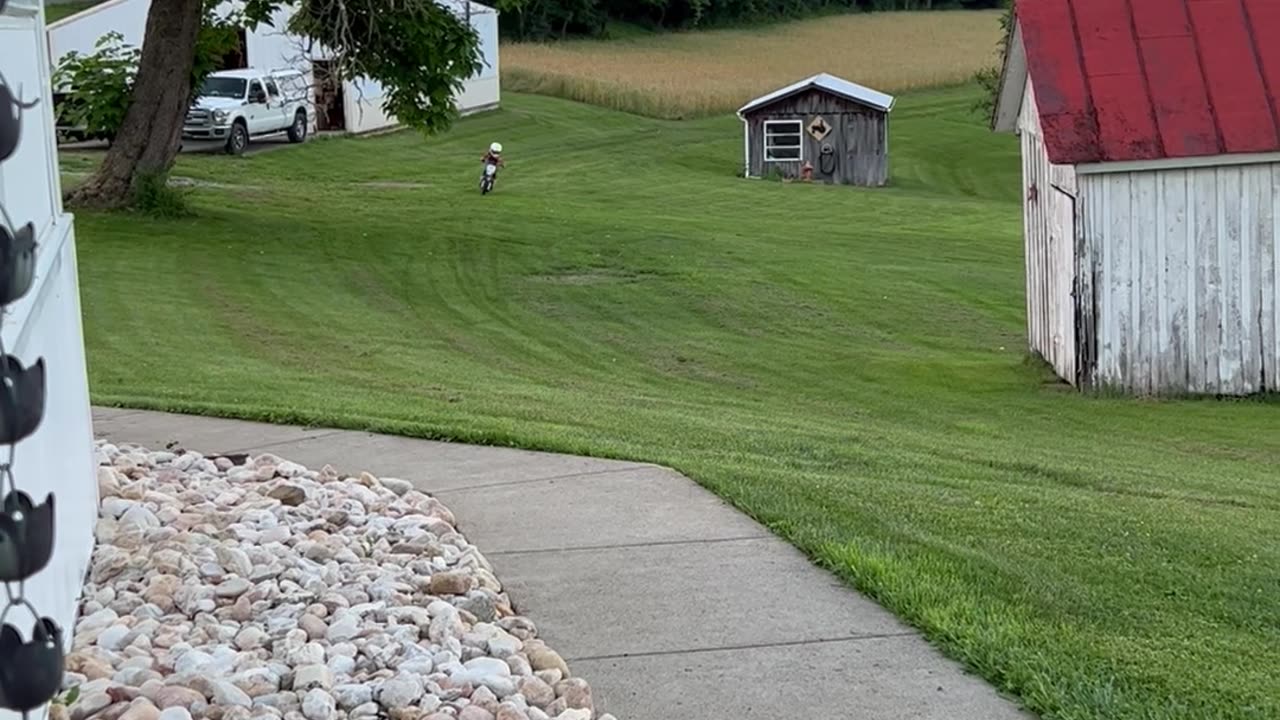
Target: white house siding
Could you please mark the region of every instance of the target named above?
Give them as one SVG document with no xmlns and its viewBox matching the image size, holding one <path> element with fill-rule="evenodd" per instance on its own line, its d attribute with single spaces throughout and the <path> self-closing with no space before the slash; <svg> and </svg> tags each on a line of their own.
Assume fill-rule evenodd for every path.
<svg viewBox="0 0 1280 720">
<path fill-rule="evenodd" d="M 1280 252 L 1280 163 L 1249 164 L 1080 175 L 1080 191 L 1084 217 L 1083 238 L 1086 264 L 1099 282 L 1094 311 L 1098 335 L 1095 383 L 1141 393 L 1183 393 L 1237 395 L 1280 390 Z"/>
<path fill-rule="evenodd" d="M 1045 149 L 1032 84 L 1027 82 L 1018 125 L 1022 146 L 1024 215 L 1024 246 L 1026 269 L 1026 302 L 1029 348 L 1051 364 L 1059 376 L 1074 384 L 1077 377 L 1075 306 L 1073 300 L 1073 280 L 1075 273 L 1076 176 L 1073 167 L 1051 164 Z"/>
<path fill-rule="evenodd" d="M 40 611 L 61 625 L 69 649 L 79 595 L 92 552 L 98 504 L 91 421 L 82 337 L 72 216 L 63 213 L 55 147 L 44 32 L 39 7 L 27 0 L 13 0 L 0 18 L 0 68 L 11 88 L 26 100 L 40 96 L 40 105 L 23 113 L 21 142 L 15 154 L 0 164 L 0 203 L 15 224 L 34 222 L 38 232 L 37 265 L 34 285 L 27 295 L 6 309 L 2 329 L 5 347 L 27 366 L 43 356 L 47 369 L 47 397 L 43 422 L 35 434 L 16 447 L 15 475 L 18 485 L 40 503 L 50 491 L 56 495 L 56 547 L 50 565 L 26 584 L 27 596 Z M 25 637 L 32 622 L 25 611 L 15 609 L 8 621 L 20 625 Z M 0 720 L 16 720 L 17 715 L 0 711 Z"/>
</svg>

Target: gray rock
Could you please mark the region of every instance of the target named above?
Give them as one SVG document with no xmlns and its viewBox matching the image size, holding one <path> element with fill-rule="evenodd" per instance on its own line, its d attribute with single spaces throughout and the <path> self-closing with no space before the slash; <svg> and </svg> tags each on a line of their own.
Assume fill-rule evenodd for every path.
<svg viewBox="0 0 1280 720">
<path fill-rule="evenodd" d="M 139 688 L 150 680 L 157 680 L 162 677 L 160 673 L 156 672 L 148 667 L 138 667 L 124 667 L 113 676 L 113 680 L 122 685 L 130 687 Z"/>
<path fill-rule="evenodd" d="M 285 712 L 300 708 L 301 701 L 297 693 L 289 691 L 284 692 L 275 693 L 262 696 L 255 698 L 253 702 L 254 707 L 264 707 L 276 709 Z"/>
<path fill-rule="evenodd" d="M 237 577 L 233 576 L 227 578 L 215 588 L 215 595 L 220 598 L 237 598 L 249 591 L 252 587 L 250 581 L 242 577 Z"/>
<path fill-rule="evenodd" d="M 352 710 L 373 701 L 374 692 L 372 686 L 366 683 L 340 685 L 334 688 L 332 692 L 339 706 L 345 710 Z"/>
<path fill-rule="evenodd" d="M 496 606 L 492 599 L 486 595 L 477 593 L 469 597 L 458 605 L 460 609 L 465 610 L 473 615 L 481 622 L 486 622 L 491 623 L 495 621 L 497 616 Z"/>
<path fill-rule="evenodd" d="M 251 707 L 253 702 L 249 695 L 227 680 L 215 680 L 210 683 L 210 698 L 213 704 L 226 707 Z"/>
<path fill-rule="evenodd" d="M 105 691 L 97 691 L 99 692 L 82 693 L 75 703 L 69 708 L 72 720 L 79 720 L 90 717 L 111 706 L 114 702 L 111 696 Z"/>
</svg>

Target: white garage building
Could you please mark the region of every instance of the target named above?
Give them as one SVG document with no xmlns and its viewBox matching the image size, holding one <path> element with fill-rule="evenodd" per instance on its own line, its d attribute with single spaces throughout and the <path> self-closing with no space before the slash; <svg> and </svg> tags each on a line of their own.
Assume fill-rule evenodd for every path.
<svg viewBox="0 0 1280 720">
<path fill-rule="evenodd" d="M 231 60 L 231 67 L 249 67 L 265 71 L 292 68 L 304 72 L 316 93 L 318 129 L 363 133 L 395 126 L 398 122 L 383 111 L 383 90 L 379 84 L 369 79 L 326 81 L 332 55 L 322 48 L 308 49 L 305 39 L 283 32 L 292 10 L 282 9 L 276 13 L 271 26 L 263 25 L 245 34 L 241 56 Z M 143 40 L 150 0 L 108 0 L 98 5 L 49 25 L 47 29 L 50 64 L 54 67 L 68 52 L 92 53 L 97 42 L 109 32 L 119 32 L 127 44 L 140 47 Z M 482 50 L 482 69 L 467 81 L 457 100 L 460 112 L 468 114 L 496 108 L 500 99 L 498 29 L 498 12 L 492 8 L 467 0 L 435 0 L 467 20 L 478 34 Z M 235 6 L 232 1 L 221 6 L 229 13 Z"/>
</svg>

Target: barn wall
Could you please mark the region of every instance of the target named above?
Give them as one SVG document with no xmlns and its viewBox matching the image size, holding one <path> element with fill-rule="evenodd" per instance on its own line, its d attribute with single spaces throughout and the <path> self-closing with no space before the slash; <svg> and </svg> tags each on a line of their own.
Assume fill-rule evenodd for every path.
<svg viewBox="0 0 1280 720">
<path fill-rule="evenodd" d="M 799 176 L 804 162 L 764 162 L 764 125 L 769 120 L 800 120 L 806 128 L 815 117 L 821 115 L 832 127 L 832 132 L 821 142 L 804 132 L 804 159 L 813 165 L 815 179 L 834 183 L 868 186 L 881 186 L 888 183 L 887 114 L 843 99 L 818 90 L 811 90 L 757 110 L 746 117 L 748 128 L 748 168 L 750 177 L 765 177 L 775 170 L 789 176 Z M 831 143 L 837 160 L 827 173 L 821 160 L 821 148 L 824 143 Z"/>
<path fill-rule="evenodd" d="M 70 17 L 65 18 L 48 26 L 48 56 L 54 68 L 67 53 L 76 52 L 83 55 L 93 53 L 98 40 L 109 31 L 122 33 L 124 43 L 136 46 L 141 45 L 150 4 L 149 0 L 109 0 L 101 4 Z"/>
<path fill-rule="evenodd" d="M 1074 168 L 1051 164 L 1045 148 L 1033 90 L 1028 81 L 1018 126 L 1022 145 L 1024 213 L 1024 242 L 1026 286 L 1026 310 L 1029 348 L 1050 363 L 1058 375 L 1072 384 L 1077 384 L 1077 320 L 1073 293 L 1076 274 L 1076 179 Z"/>
<path fill-rule="evenodd" d="M 267 71 L 293 69 L 302 73 L 308 88 L 315 88 L 315 79 L 310 60 L 321 58 L 320 48 L 312 48 L 298 36 L 290 35 L 280 29 L 287 26 L 292 10 L 281 7 L 273 13 L 270 24 L 263 24 L 245 34 L 245 59 L 247 66 Z M 317 129 L 317 115 L 314 103 L 315 94 L 314 89 L 310 92 L 311 106 L 308 111 L 311 133 Z M 234 5 L 225 3 L 219 9 L 224 12 L 230 12 Z"/>
<path fill-rule="evenodd" d="M 1084 217 L 1085 271 L 1097 278 L 1098 365 L 1090 370 L 1096 384 L 1142 393 L 1182 393 L 1240 395 L 1280 390 L 1280 232 L 1280 163 L 1273 163 L 1089 175 L 1080 176 Z"/>
<path fill-rule="evenodd" d="M 46 397 L 43 421 L 34 434 L 16 445 L 14 475 L 17 486 L 42 504 L 49 492 L 55 493 L 55 546 L 50 564 L 25 584 L 26 595 L 41 613 L 55 620 L 63 628 L 65 645 L 70 649 L 82 583 L 91 561 L 98 504 L 92 428 L 81 324 L 73 217 L 63 211 L 54 137 L 46 42 L 39 5 L 28 0 L 12 0 L 0 15 L 0 65 L 9 88 L 28 101 L 39 97 L 39 106 L 22 112 L 20 142 L 12 156 L 0 163 L 0 205 L 16 225 L 35 224 L 37 239 L 35 282 L 26 295 L 6 307 L 0 329 L 5 349 L 28 367 L 42 357 L 46 366 Z M 32 621 L 24 610 L 16 610 L 7 617 L 28 638 Z M 17 720 L 18 714 L 0 710 L 0 720 Z"/>
</svg>

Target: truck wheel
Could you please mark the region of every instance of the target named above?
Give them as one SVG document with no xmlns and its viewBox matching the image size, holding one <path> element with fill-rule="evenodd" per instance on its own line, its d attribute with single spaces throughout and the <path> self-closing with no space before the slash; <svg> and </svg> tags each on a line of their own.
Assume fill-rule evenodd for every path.
<svg viewBox="0 0 1280 720">
<path fill-rule="evenodd" d="M 238 156 L 243 154 L 249 145 L 249 136 L 246 124 L 238 119 L 233 125 L 226 144 L 226 153 Z"/>
<path fill-rule="evenodd" d="M 288 138 L 291 143 L 303 143 L 307 138 L 309 122 L 305 110 L 300 110 L 296 113 L 294 121 L 288 130 Z"/>
</svg>

